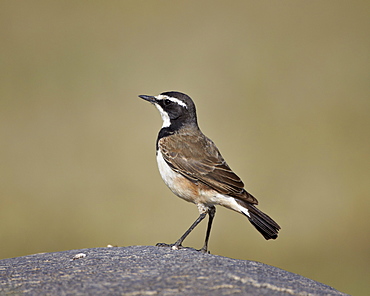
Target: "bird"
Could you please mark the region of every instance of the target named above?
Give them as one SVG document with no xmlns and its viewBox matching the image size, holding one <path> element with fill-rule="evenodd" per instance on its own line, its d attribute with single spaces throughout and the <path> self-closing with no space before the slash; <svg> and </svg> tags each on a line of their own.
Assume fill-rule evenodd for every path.
<svg viewBox="0 0 370 296">
<path fill-rule="evenodd" d="M 199 216 L 189 228 L 176 242 L 171 244 L 163 243 L 155 244 L 159 247 L 169 247 L 175 250 L 185 248 L 182 244 L 185 239 L 200 222 L 208 215 L 208 222 L 204 244 L 202 248 L 197 251 L 208 253 L 208 243 L 212 225 L 216 210 L 216 204 L 242 214 L 247 217 L 250 222 L 262 235 L 267 240 L 277 238 L 280 227 L 274 220 L 256 207 L 258 203 L 257 199 L 244 189 L 244 183 L 231 169 L 212 140 L 205 136 L 199 128 L 195 105 L 192 99 L 186 94 L 176 91 L 167 91 L 155 96 L 147 95 L 139 95 L 140 98 L 153 104 L 158 110 L 161 116 L 163 123 L 156 140 L 156 158 L 159 171 L 164 182 L 175 195 L 188 202 L 194 203 L 199 211 Z"/>
</svg>

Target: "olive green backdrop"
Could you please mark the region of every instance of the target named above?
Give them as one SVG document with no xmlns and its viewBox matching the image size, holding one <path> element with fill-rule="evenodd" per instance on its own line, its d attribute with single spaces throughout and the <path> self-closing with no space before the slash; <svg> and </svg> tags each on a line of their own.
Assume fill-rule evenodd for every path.
<svg viewBox="0 0 370 296">
<path fill-rule="evenodd" d="M 162 121 L 156 110 L 136 96 L 176 90 L 189 94 L 196 102 L 201 130 L 215 141 L 229 164 L 243 180 L 247 189 L 259 199 L 260 207 L 283 226 L 277 241 L 265 241 L 243 216 L 218 207 L 210 242 L 211 253 L 229 257 L 261 261 L 320 281 L 350 294 L 365 295 L 370 274 L 369 179 L 370 94 L 369 71 L 369 1 L 126 1 L 0 1 L 0 259 L 36 253 L 112 245 L 152 245 L 158 242 L 174 242 L 198 216 L 196 207 L 177 198 L 165 187 L 158 174 L 155 159 L 155 140 Z M 206 223 L 202 223 L 186 241 L 186 245 L 202 247 Z"/>
</svg>

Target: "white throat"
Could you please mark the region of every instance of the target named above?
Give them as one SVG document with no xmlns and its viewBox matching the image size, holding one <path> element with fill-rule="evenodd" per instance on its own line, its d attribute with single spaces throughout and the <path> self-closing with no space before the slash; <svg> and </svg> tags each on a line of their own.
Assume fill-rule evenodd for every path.
<svg viewBox="0 0 370 296">
<path fill-rule="evenodd" d="M 164 111 L 162 107 L 160 105 L 156 104 L 155 105 L 155 106 L 159 111 L 163 121 L 162 129 L 163 128 L 169 127 L 171 123 L 170 120 L 168 113 Z"/>
</svg>

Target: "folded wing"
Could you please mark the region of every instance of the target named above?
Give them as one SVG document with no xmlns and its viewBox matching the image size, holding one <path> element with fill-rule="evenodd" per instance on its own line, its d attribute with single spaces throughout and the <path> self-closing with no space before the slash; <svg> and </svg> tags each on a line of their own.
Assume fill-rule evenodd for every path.
<svg viewBox="0 0 370 296">
<path fill-rule="evenodd" d="M 190 134 L 178 135 L 175 136 L 183 138 L 175 140 L 175 137 L 169 136 L 161 139 L 158 144 L 159 147 L 167 164 L 175 171 L 192 181 L 196 183 L 200 182 L 222 194 L 231 196 L 253 204 L 258 204 L 257 199 L 245 191 L 243 182 L 230 168 L 221 155 L 214 143 L 208 138 Z"/>
</svg>

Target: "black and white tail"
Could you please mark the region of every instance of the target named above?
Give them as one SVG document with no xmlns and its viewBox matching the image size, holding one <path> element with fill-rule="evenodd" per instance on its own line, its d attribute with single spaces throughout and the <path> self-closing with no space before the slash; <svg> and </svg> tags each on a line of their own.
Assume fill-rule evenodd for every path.
<svg viewBox="0 0 370 296">
<path fill-rule="evenodd" d="M 241 211 L 249 220 L 252 225 L 263 235 L 266 240 L 272 239 L 276 239 L 278 236 L 278 231 L 280 230 L 280 226 L 271 218 L 266 214 L 253 205 L 245 202 L 237 201 L 243 208 Z"/>
</svg>

